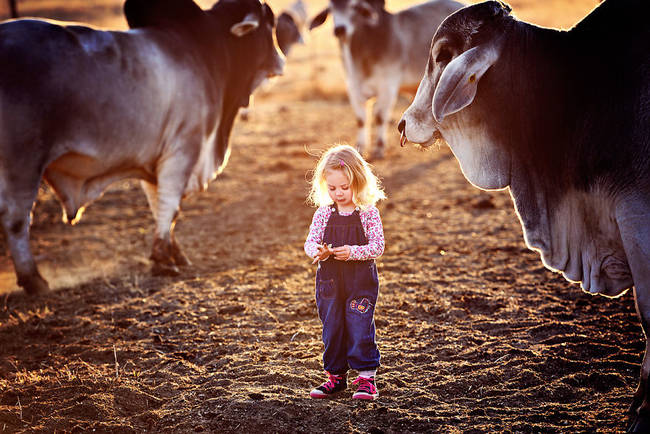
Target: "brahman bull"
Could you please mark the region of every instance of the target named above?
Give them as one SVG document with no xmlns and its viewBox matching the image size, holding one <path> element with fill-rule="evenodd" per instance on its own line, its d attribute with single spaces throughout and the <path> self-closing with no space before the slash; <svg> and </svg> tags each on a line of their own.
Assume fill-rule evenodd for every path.
<svg viewBox="0 0 650 434">
<path fill-rule="evenodd" d="M 414 100 L 397 127 L 407 140 L 427 146 L 440 137 L 447 142 L 457 159 L 466 178 L 481 189 L 509 188 L 529 247 L 539 252 L 546 267 L 562 272 L 569 281 L 581 281 L 583 290 L 617 297 L 633 285 L 636 304 L 646 337 L 650 331 L 650 30 L 650 3 L 646 0 L 606 0 L 568 32 L 537 27 L 513 18 L 507 5 L 492 0 L 465 8 L 448 17 L 440 26 L 432 42 L 428 64 Z M 647 381 L 650 370 L 650 347 L 647 343 L 639 384 L 631 409 L 631 431 L 650 431 L 650 406 Z"/>
<path fill-rule="evenodd" d="M 182 197 L 201 190 L 225 167 L 229 153 L 229 134 L 239 107 L 247 105 L 251 93 L 265 77 L 281 74 L 284 62 L 273 43 L 274 16 L 269 6 L 256 0 L 221 0 L 209 10 L 202 10 L 191 0 L 127 0 L 123 7 L 130 30 L 125 32 L 100 30 L 85 26 L 30 19 L 10 21 L 0 25 L 0 191 L 0 219 L 9 247 L 19 283 L 29 294 L 47 290 L 49 286 L 38 271 L 29 246 L 30 213 L 42 178 L 51 186 L 62 205 L 65 221 L 73 224 L 80 219 L 85 206 L 98 197 L 113 182 L 127 178 L 140 178 L 156 223 L 151 257 L 154 272 L 173 273 L 189 262 L 174 238 L 173 229 Z"/>
<path fill-rule="evenodd" d="M 364 153 L 367 137 L 366 129 L 367 103 L 370 98 L 376 97 L 372 112 L 375 124 L 375 144 L 370 158 L 378 159 L 384 156 L 389 118 L 398 96 L 400 89 L 416 89 L 427 61 L 429 45 L 435 30 L 445 17 L 464 5 L 453 0 L 433 0 L 392 14 L 384 9 L 384 0 L 330 0 L 329 6 L 312 19 L 310 30 L 324 23 L 330 13 L 333 17 L 335 35 L 338 39 L 346 78 L 348 96 L 356 117 L 358 127 L 356 143 L 357 149 Z"/>
</svg>

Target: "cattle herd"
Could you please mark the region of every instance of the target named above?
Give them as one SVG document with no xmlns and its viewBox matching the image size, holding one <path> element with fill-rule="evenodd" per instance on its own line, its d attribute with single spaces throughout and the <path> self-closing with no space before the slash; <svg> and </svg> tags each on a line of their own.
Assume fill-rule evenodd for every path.
<svg viewBox="0 0 650 434">
<path fill-rule="evenodd" d="M 392 14 L 386 11 L 383 0 L 331 0 L 327 8 L 312 18 L 310 29 L 322 24 L 331 14 L 346 76 L 348 95 L 358 123 L 357 147 L 364 152 L 367 140 L 366 100 L 377 97 L 372 113 L 376 126 L 371 158 L 382 158 L 387 141 L 386 130 L 399 89 L 410 86 L 418 92 L 398 123 L 402 145 L 409 141 L 426 147 L 441 139 L 450 146 L 467 180 L 481 189 L 509 189 L 529 247 L 539 252 L 544 264 L 592 293 L 616 296 L 633 287 L 637 309 L 646 337 L 650 331 L 650 29 L 648 0 L 606 0 L 569 31 L 541 28 L 516 19 L 507 4 L 493 0 L 466 6 L 452 0 L 435 0 Z M 139 179 L 156 222 L 151 256 L 153 273 L 173 274 L 189 263 L 172 232 L 182 198 L 205 188 L 228 164 L 230 132 L 239 110 L 248 106 L 250 95 L 266 78 L 282 74 L 285 56 L 300 41 L 306 22 L 306 7 L 299 0 L 276 17 L 269 6 L 256 0 L 221 0 L 205 11 L 190 0 L 125 0 L 124 11 L 130 31 L 105 31 L 86 26 L 32 19 L 11 20 L 0 25 L 0 219 L 19 284 L 29 295 L 48 291 L 48 283 L 41 277 L 29 246 L 31 211 L 42 180 L 50 186 L 62 205 L 64 221 L 75 224 L 87 206 L 113 182 L 127 178 Z M 650 431 L 650 346 L 647 342 L 638 385 L 630 410 L 629 431 Z"/>
</svg>

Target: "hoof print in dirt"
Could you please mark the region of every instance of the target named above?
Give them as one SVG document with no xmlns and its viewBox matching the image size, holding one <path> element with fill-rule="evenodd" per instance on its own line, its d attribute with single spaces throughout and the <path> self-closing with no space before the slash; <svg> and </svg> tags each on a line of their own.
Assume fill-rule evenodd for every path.
<svg viewBox="0 0 650 434">
<path fill-rule="evenodd" d="M 471 205 L 475 209 L 483 210 L 492 209 L 496 208 L 496 207 L 492 201 L 492 200 L 491 196 L 487 198 L 482 198 L 476 201 Z"/>
<path fill-rule="evenodd" d="M 219 309 L 219 314 L 235 314 L 246 311 L 246 306 L 241 304 L 235 304 L 237 305 L 233 305 L 222 307 L 224 308 Z"/>
</svg>

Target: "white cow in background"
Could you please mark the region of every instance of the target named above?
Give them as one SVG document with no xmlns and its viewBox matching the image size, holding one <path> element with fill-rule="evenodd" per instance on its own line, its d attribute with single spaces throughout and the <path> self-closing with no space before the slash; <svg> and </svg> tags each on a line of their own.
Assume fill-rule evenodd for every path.
<svg viewBox="0 0 650 434">
<path fill-rule="evenodd" d="M 358 129 L 356 143 L 360 153 L 365 151 L 370 124 L 367 120 L 366 106 L 369 99 L 377 97 L 372 112 L 375 125 L 375 144 L 370 157 L 376 159 L 383 158 L 387 141 L 387 129 L 391 112 L 396 102 L 400 89 L 416 89 L 426 65 L 431 40 L 436 29 L 444 18 L 465 5 L 453 0 L 434 0 L 406 9 L 394 14 L 387 11 L 384 6 L 384 0 L 331 0 L 328 7 L 312 19 L 310 29 L 320 26 L 331 13 L 334 23 L 334 35 L 338 38 L 346 79 L 348 96 L 357 120 Z"/>
</svg>

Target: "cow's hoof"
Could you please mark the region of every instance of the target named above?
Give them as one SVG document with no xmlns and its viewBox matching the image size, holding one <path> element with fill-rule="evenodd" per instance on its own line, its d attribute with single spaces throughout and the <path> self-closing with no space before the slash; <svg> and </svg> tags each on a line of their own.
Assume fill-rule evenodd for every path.
<svg viewBox="0 0 650 434">
<path fill-rule="evenodd" d="M 163 276 L 174 277 L 180 275 L 180 271 L 176 265 L 157 263 L 159 262 L 154 262 L 152 266 L 151 271 L 152 275 L 157 276 Z"/>
<path fill-rule="evenodd" d="M 41 277 L 40 274 L 36 273 L 37 274 L 24 277 L 20 277 L 18 280 L 18 284 L 24 289 L 27 294 L 33 296 L 45 293 L 49 291 L 49 286 L 46 280 Z"/>
<path fill-rule="evenodd" d="M 646 433 L 650 432 L 650 417 L 644 413 L 639 415 L 633 415 L 630 420 L 627 430 L 627 432 L 642 433 Z"/>
<path fill-rule="evenodd" d="M 376 147 L 371 154 L 369 160 L 372 161 L 376 161 L 384 159 L 385 155 L 385 149 L 382 145 L 381 147 Z"/>
<path fill-rule="evenodd" d="M 179 266 L 188 266 L 192 265 L 192 263 L 185 255 L 181 253 L 180 256 L 176 255 L 174 255 L 174 259 L 175 263 Z"/>
<path fill-rule="evenodd" d="M 174 263 L 178 266 L 188 266 L 192 264 L 190 260 L 188 258 L 177 245 L 173 244 L 172 247 L 172 255 Z"/>
</svg>

